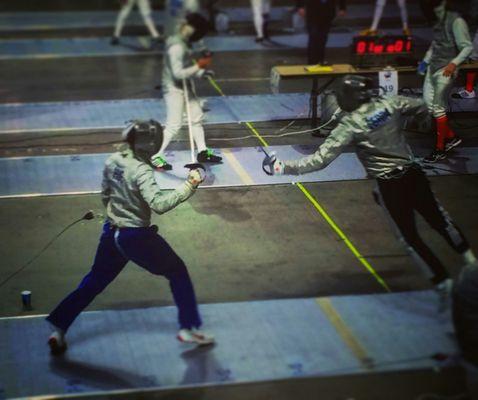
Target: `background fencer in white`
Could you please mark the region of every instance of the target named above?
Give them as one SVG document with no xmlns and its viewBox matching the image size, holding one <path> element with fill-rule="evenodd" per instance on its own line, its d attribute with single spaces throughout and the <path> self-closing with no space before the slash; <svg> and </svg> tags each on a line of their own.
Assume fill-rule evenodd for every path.
<svg viewBox="0 0 478 400">
<path fill-rule="evenodd" d="M 374 15 L 373 19 L 372 24 L 369 28 L 361 32 L 362 35 L 374 35 L 378 33 L 378 26 L 380 22 L 383 12 L 385 6 L 388 0 L 376 0 Z M 397 0 L 397 4 L 400 10 L 401 19 L 403 32 L 406 36 L 411 34 L 408 24 L 408 14 L 406 4 L 406 0 Z"/>
<path fill-rule="evenodd" d="M 157 30 L 155 26 L 154 22 L 152 18 L 152 11 L 151 7 L 150 0 L 121 0 L 121 8 L 118 15 L 116 22 L 114 34 L 110 44 L 118 44 L 120 36 L 126 20 L 136 4 L 142 16 L 144 22 L 151 36 L 155 39 L 159 39 L 160 35 Z"/>
<path fill-rule="evenodd" d="M 271 0 L 250 0 L 256 34 L 256 41 L 261 42 L 264 38 L 268 38 L 268 33 L 267 28 L 271 6 Z"/>
<path fill-rule="evenodd" d="M 162 77 L 162 83 L 166 108 L 166 120 L 163 143 L 159 151 L 152 158 L 152 162 L 155 167 L 170 171 L 172 167 L 166 160 L 164 153 L 171 140 L 178 134 L 185 121 L 185 95 L 183 87 L 183 80 L 185 80 L 188 90 L 189 103 L 193 137 L 198 154 L 197 162 L 221 162 L 221 157 L 216 156 L 206 147 L 204 130 L 202 124 L 204 116 L 200 101 L 195 92 L 194 79 L 203 77 L 213 72 L 206 69 L 211 64 L 211 56 L 201 57 L 195 62 L 193 58 L 190 42 L 199 40 L 207 33 L 208 23 L 200 14 L 189 14 L 183 22 L 177 35 L 167 38 Z"/>
</svg>

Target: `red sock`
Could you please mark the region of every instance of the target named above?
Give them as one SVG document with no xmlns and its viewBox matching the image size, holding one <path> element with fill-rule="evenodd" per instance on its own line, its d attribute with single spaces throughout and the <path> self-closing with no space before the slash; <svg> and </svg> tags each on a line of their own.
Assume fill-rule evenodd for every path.
<svg viewBox="0 0 478 400">
<path fill-rule="evenodd" d="M 443 151 L 445 147 L 445 139 L 447 139 L 455 137 L 455 134 L 452 129 L 450 129 L 448 122 L 448 117 L 446 115 L 436 118 L 437 132 L 436 149 Z"/>
<path fill-rule="evenodd" d="M 466 75 L 466 83 L 465 90 L 469 92 L 472 92 L 474 89 L 474 85 L 477 73 L 475 72 L 468 72 Z"/>
</svg>

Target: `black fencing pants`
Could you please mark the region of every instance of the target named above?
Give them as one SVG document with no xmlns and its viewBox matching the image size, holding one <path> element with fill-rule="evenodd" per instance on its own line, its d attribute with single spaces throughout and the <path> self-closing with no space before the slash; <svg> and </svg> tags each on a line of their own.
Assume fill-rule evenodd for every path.
<svg viewBox="0 0 478 400">
<path fill-rule="evenodd" d="M 440 205 L 431 190 L 429 181 L 419 166 L 412 166 L 401 177 L 386 179 L 377 179 L 381 203 L 387 211 L 413 258 L 423 266 L 427 267 L 432 273 L 431 281 L 436 285 L 449 277 L 448 271 L 441 262 L 419 236 L 416 226 L 415 217 L 415 211 L 421 214 L 428 224 L 442 236 L 455 251 L 461 254 L 469 249 L 469 245 L 463 235 Z"/>
</svg>

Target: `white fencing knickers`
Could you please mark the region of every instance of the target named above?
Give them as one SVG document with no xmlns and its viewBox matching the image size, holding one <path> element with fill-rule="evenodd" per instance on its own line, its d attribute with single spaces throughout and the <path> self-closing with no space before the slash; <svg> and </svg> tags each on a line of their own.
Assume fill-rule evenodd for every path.
<svg viewBox="0 0 478 400">
<path fill-rule="evenodd" d="M 387 0 L 376 0 L 376 2 L 373 21 L 371 26 L 371 30 L 377 30 L 380 20 L 382 16 L 383 10 L 386 4 Z M 400 12 L 403 28 L 408 27 L 408 15 L 406 5 L 406 0 L 397 0 L 397 4 L 400 8 Z"/>
<path fill-rule="evenodd" d="M 166 111 L 167 115 L 164 133 L 163 143 L 160 150 L 157 154 L 163 156 L 165 150 L 172 139 L 176 136 L 183 125 L 184 124 L 186 107 L 185 102 L 185 96 L 183 90 L 176 88 L 167 88 L 167 90 L 164 94 L 164 98 L 166 105 Z M 192 129 L 192 134 L 198 153 L 202 151 L 206 150 L 205 135 L 202 123 L 204 119 L 204 115 L 198 98 L 193 93 L 190 89 L 189 94 L 189 98 Z"/>
<path fill-rule="evenodd" d="M 428 67 L 423 86 L 423 98 L 431 114 L 436 118 L 442 117 L 446 115 L 448 103 L 448 96 L 456 77 L 456 73 L 447 77 L 443 75 L 444 67 L 432 73 Z"/>
<path fill-rule="evenodd" d="M 114 34 L 115 37 L 120 37 L 123 28 L 126 20 L 134 6 L 137 5 L 141 14 L 145 24 L 150 33 L 153 38 L 158 38 L 159 34 L 155 26 L 154 22 L 152 18 L 152 12 L 149 0 L 127 0 L 121 8 L 117 18 Z"/>
<path fill-rule="evenodd" d="M 270 0 L 251 0 L 251 6 L 253 15 L 253 19 L 257 37 L 262 39 L 264 36 L 264 15 L 269 15 L 271 6 Z"/>
</svg>

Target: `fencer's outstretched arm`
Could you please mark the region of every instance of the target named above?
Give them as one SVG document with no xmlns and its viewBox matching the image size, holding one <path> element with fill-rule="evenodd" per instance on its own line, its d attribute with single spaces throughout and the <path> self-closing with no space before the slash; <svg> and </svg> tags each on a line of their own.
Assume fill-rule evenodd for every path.
<svg viewBox="0 0 478 400">
<path fill-rule="evenodd" d="M 418 98 L 415 98 L 403 96 L 395 96 L 391 103 L 395 109 L 399 111 L 404 115 L 414 115 L 419 114 L 428 113 L 428 109 L 426 104 L 422 97 Z"/>
<path fill-rule="evenodd" d="M 174 190 L 166 191 L 160 189 L 154 177 L 154 170 L 146 164 L 140 164 L 137 169 L 135 180 L 142 197 L 153 211 L 159 214 L 162 214 L 174 208 L 181 203 L 185 201 L 195 193 L 195 187 L 187 181 L 182 184 Z"/>
<path fill-rule="evenodd" d="M 344 118 L 314 154 L 297 160 L 283 161 L 284 167 L 284 174 L 293 175 L 298 175 L 322 169 L 328 165 L 341 154 L 345 146 L 352 142 L 354 137 L 354 124 L 351 118 L 349 116 Z"/>
<path fill-rule="evenodd" d="M 168 61 L 170 65 L 172 73 L 175 79 L 179 80 L 186 79 L 193 77 L 200 77 L 205 71 L 196 64 L 189 67 L 184 68 L 184 61 L 185 53 L 183 48 L 180 44 L 176 44 L 171 46 L 168 50 Z"/>
<path fill-rule="evenodd" d="M 454 22 L 452 28 L 455 41 L 457 47 L 460 52 L 451 62 L 457 66 L 461 64 L 469 57 L 473 50 L 473 47 L 467 23 L 465 21 L 463 18 L 457 18 Z"/>
</svg>

